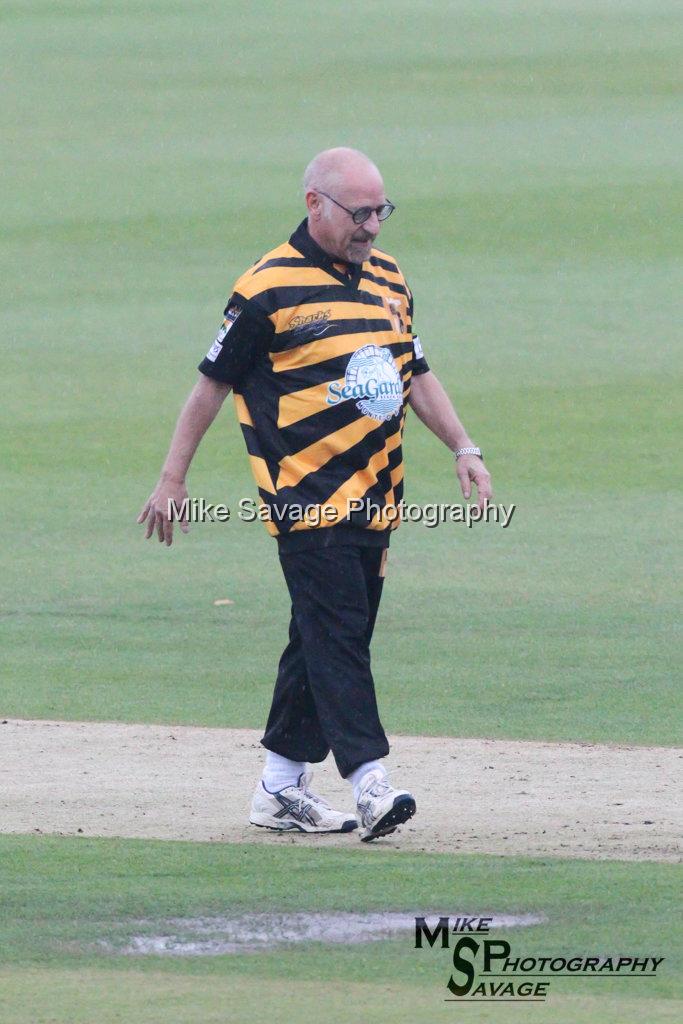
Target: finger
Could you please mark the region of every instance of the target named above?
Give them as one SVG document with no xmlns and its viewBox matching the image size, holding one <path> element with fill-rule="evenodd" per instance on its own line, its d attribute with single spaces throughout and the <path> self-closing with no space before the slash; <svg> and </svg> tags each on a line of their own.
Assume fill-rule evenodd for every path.
<svg viewBox="0 0 683 1024">
<path fill-rule="evenodd" d="M 159 542 L 163 542 L 164 538 L 164 518 L 162 514 L 157 511 L 157 534 Z"/>
<path fill-rule="evenodd" d="M 147 517 L 150 509 L 151 501 L 148 500 L 144 506 L 137 519 L 137 523 L 143 523 Z"/>
<path fill-rule="evenodd" d="M 171 546 L 172 542 L 173 528 L 173 524 L 170 519 L 165 517 L 163 521 L 163 527 L 164 539 L 167 546 Z"/>
<path fill-rule="evenodd" d="M 155 527 L 155 523 L 156 515 L 155 509 L 151 506 L 149 516 L 147 520 L 147 524 L 145 536 L 145 539 L 149 539 L 152 535 L 154 531 Z"/>
<path fill-rule="evenodd" d="M 189 520 L 187 515 L 185 515 L 179 519 L 179 526 L 182 532 L 186 534 L 189 533 Z"/>
<path fill-rule="evenodd" d="M 485 473 L 475 474 L 475 482 L 480 493 L 484 493 L 489 497 L 491 497 L 492 493 L 491 479 L 489 474 Z"/>
<path fill-rule="evenodd" d="M 480 474 L 475 476 L 475 481 L 478 493 L 478 507 L 484 512 L 486 504 L 492 497 L 492 490 L 490 476 Z"/>
<path fill-rule="evenodd" d="M 469 499 L 471 492 L 471 483 L 468 469 L 464 468 L 462 469 L 458 469 L 457 473 L 460 483 L 462 492 L 465 499 Z"/>
</svg>

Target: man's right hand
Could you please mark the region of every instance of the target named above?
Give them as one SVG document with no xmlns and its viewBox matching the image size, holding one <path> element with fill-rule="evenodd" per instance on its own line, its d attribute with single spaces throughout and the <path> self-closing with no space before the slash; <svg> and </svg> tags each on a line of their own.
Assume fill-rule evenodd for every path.
<svg viewBox="0 0 683 1024">
<path fill-rule="evenodd" d="M 202 438 L 219 411 L 225 398 L 231 389 L 231 385 L 214 380 L 200 372 L 199 377 L 179 416 L 166 460 L 157 486 L 143 508 L 137 520 L 138 524 L 147 522 L 145 537 L 149 539 L 156 529 L 159 541 L 171 546 L 173 534 L 173 522 L 169 517 L 169 500 L 173 500 L 177 510 L 188 497 L 184 481 L 195 452 Z M 186 514 L 178 517 L 181 530 L 185 533 L 189 532 L 189 524 Z"/>
<path fill-rule="evenodd" d="M 171 546 L 173 535 L 173 520 L 177 517 L 169 518 L 169 501 L 174 501 L 176 509 L 180 509 L 188 495 L 184 482 L 166 480 L 162 477 L 142 509 L 137 521 L 139 523 L 146 523 L 145 539 L 149 539 L 156 530 L 159 541 Z M 189 533 L 189 523 L 185 514 L 178 519 L 180 529 L 185 533 Z"/>
</svg>

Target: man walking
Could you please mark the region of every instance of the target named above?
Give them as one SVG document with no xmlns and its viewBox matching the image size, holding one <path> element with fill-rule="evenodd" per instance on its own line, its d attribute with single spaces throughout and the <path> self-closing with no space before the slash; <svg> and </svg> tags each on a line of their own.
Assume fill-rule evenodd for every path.
<svg viewBox="0 0 683 1024">
<path fill-rule="evenodd" d="M 341 775 L 352 784 L 364 842 L 392 832 L 416 812 L 412 794 L 391 787 L 381 760 L 390 752 L 376 704 L 369 649 L 382 590 L 387 550 L 403 488 L 402 438 L 407 405 L 453 451 L 464 498 L 475 483 L 481 508 L 491 495 L 489 473 L 440 384 L 429 368 L 412 325 L 413 297 L 395 260 L 373 246 L 383 221 L 394 211 L 377 168 L 362 152 L 340 147 L 315 156 L 305 171 L 304 186 L 307 216 L 288 241 L 265 255 L 236 281 L 219 334 L 199 367 L 200 377 L 180 415 L 159 482 L 137 519 L 147 523 L 146 536 L 172 543 L 171 499 L 178 507 L 187 496 L 185 477 L 199 442 L 232 389 L 267 528 L 277 540 L 280 561 L 293 605 L 288 642 L 281 658 L 263 743 L 267 751 L 264 772 L 253 798 L 250 822 L 267 828 L 308 832 L 347 832 L 357 828 L 357 817 L 336 811 L 311 791 L 308 764 L 323 761 L 331 749 Z"/>
</svg>

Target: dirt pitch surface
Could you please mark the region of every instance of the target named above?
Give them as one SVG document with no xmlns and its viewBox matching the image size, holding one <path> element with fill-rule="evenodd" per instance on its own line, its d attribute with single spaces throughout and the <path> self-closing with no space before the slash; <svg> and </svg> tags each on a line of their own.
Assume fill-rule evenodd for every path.
<svg viewBox="0 0 683 1024">
<path fill-rule="evenodd" d="M 664 861 L 681 861 L 683 754 L 681 749 L 403 736 L 395 736 L 387 763 L 393 783 L 410 789 L 416 798 L 419 813 L 396 833 L 375 843 L 374 847 L 399 851 L 474 852 L 504 855 Z M 248 825 L 250 799 L 264 759 L 258 732 L 251 730 L 105 723 L 10 720 L 0 724 L 0 832 L 35 833 L 241 843 L 273 843 L 359 847 L 357 835 L 308 836 L 274 833 Z M 338 777 L 333 761 L 315 767 L 314 789 L 340 809 L 354 809 L 349 785 Z"/>
</svg>

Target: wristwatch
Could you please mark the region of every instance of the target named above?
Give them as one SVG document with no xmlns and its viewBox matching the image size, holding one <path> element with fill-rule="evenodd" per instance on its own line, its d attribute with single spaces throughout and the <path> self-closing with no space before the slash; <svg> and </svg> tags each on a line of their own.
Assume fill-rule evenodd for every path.
<svg viewBox="0 0 683 1024">
<path fill-rule="evenodd" d="M 460 456 L 467 455 L 474 455 L 483 460 L 483 454 L 480 448 L 475 446 L 470 446 L 457 449 L 452 452 L 457 460 Z"/>
</svg>

